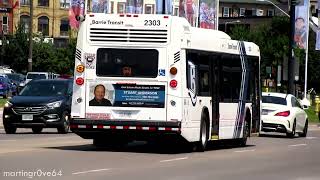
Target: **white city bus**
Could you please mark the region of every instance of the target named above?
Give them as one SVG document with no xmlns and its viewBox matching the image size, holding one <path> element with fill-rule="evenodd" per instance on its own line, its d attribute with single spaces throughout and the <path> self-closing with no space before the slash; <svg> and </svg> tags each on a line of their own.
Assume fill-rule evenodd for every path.
<svg viewBox="0 0 320 180">
<path fill-rule="evenodd" d="M 107 143 L 122 142 L 137 139 L 149 139 L 167 136 L 174 138 L 182 137 L 189 142 L 195 142 L 200 150 L 204 150 L 209 140 L 237 139 L 240 145 L 245 145 L 248 136 L 259 128 L 260 114 L 260 56 L 259 47 L 253 43 L 233 40 L 223 32 L 213 30 L 194 28 L 183 18 L 165 15 L 159 15 L 87 14 L 80 26 L 76 51 L 73 95 L 70 125 L 72 131 L 82 137 L 88 139 L 94 139 L 93 144 L 99 146 Z"/>
</svg>

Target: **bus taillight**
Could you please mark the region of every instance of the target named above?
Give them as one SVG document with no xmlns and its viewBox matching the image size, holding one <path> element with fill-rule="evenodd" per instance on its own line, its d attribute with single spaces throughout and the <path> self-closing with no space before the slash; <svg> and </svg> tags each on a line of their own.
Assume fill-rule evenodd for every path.
<svg viewBox="0 0 320 180">
<path fill-rule="evenodd" d="M 172 80 L 171 80 L 169 84 L 170 84 L 170 87 L 175 88 L 177 87 L 178 82 L 174 79 Z"/>
<path fill-rule="evenodd" d="M 175 75 L 177 74 L 177 68 L 175 67 L 171 67 L 170 70 L 170 74 Z"/>
<path fill-rule="evenodd" d="M 83 66 L 85 65 L 78 65 L 76 68 L 77 72 L 80 73 L 84 72 L 85 67 Z"/>
<path fill-rule="evenodd" d="M 79 85 L 83 85 L 84 83 L 84 79 L 82 77 L 78 77 L 76 80 L 76 84 Z"/>
</svg>

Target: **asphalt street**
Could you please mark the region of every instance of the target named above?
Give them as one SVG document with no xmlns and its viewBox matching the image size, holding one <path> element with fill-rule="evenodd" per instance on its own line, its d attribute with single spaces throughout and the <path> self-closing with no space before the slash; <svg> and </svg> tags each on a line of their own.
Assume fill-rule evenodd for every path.
<svg viewBox="0 0 320 180">
<path fill-rule="evenodd" d="M 1 128 L 0 131 L 0 180 L 31 179 L 41 179 L 86 180 L 90 179 L 95 180 L 136 180 L 147 179 L 158 180 L 249 180 L 253 179 L 264 180 L 320 180 L 320 128 L 316 125 L 310 125 L 310 130 L 307 138 L 297 138 L 290 139 L 280 135 L 266 135 L 262 137 L 251 137 L 246 147 L 242 148 L 226 145 L 230 142 L 210 144 L 209 150 L 203 153 L 199 152 L 191 152 L 182 148 L 177 148 L 175 144 L 168 144 L 164 146 L 159 146 L 142 142 L 134 142 L 123 147 L 103 149 L 98 149 L 93 146 L 91 140 L 85 140 L 71 133 L 64 135 L 56 134 L 56 130 L 47 130 L 42 134 L 32 134 L 30 129 L 19 129 L 17 134 L 7 136 Z"/>
</svg>

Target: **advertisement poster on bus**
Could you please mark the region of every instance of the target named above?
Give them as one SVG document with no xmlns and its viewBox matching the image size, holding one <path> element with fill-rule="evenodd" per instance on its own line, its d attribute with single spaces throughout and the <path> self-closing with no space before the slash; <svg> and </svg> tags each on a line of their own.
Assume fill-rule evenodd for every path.
<svg viewBox="0 0 320 180">
<path fill-rule="evenodd" d="M 163 108 L 165 101 L 165 86 L 161 85 L 147 85 L 125 84 L 114 84 L 94 83 L 90 85 L 89 106 L 104 106 L 127 107 L 140 107 L 159 108 Z"/>
<path fill-rule="evenodd" d="M 195 27 L 198 26 L 198 18 L 199 12 L 198 14 L 199 5 L 199 1 L 197 0 L 179 0 L 179 16 L 181 17 L 185 17 L 191 25 L 191 26 Z"/>
<path fill-rule="evenodd" d="M 78 29 L 79 27 L 79 23 L 76 19 L 76 17 L 80 15 L 84 15 L 84 8 L 85 0 L 72 0 L 70 1 L 69 16 L 69 22 L 71 29 Z"/>
<path fill-rule="evenodd" d="M 200 0 L 199 17 L 200 24 L 199 26 L 200 28 L 213 29 L 217 29 L 218 27 L 218 4 L 219 4 L 218 0 Z"/>
<path fill-rule="evenodd" d="M 165 1 L 165 5 L 163 5 L 163 0 L 156 0 L 156 14 L 166 14 L 170 15 L 172 14 L 173 4 L 173 0 L 167 0 Z"/>
<path fill-rule="evenodd" d="M 143 0 L 127 0 L 126 3 L 126 13 L 135 14 L 142 14 L 143 12 Z"/>
<path fill-rule="evenodd" d="M 109 0 L 92 0 L 92 12 L 95 13 L 108 13 L 109 7 L 108 8 L 109 2 Z"/>
<path fill-rule="evenodd" d="M 309 0 L 302 0 L 297 6 L 296 4 L 295 15 L 295 27 L 294 40 L 296 47 L 300 48 L 301 49 L 306 49 L 307 45 L 309 28 L 308 23 L 309 25 Z"/>
</svg>

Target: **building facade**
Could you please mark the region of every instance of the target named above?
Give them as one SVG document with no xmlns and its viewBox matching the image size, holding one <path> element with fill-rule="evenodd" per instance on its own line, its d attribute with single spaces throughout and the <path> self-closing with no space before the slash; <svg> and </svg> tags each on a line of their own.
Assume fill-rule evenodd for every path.
<svg viewBox="0 0 320 180">
<path fill-rule="evenodd" d="M 0 36 L 4 35 L 5 36 L 13 33 L 13 10 L 14 6 L 13 4 L 13 0 L 0 0 Z"/>
<path fill-rule="evenodd" d="M 33 0 L 33 32 L 43 35 L 46 38 L 51 38 L 54 42 L 59 44 L 59 42 L 64 43 L 69 37 L 69 21 L 68 12 L 70 4 L 70 0 Z M 22 24 L 26 32 L 30 31 L 29 30 L 30 18 L 30 0 L 20 0 L 20 4 L 19 7 L 15 8 L 13 13 L 14 15 L 13 21 L 14 27 L 14 32 L 18 26 L 19 22 Z"/>
</svg>

